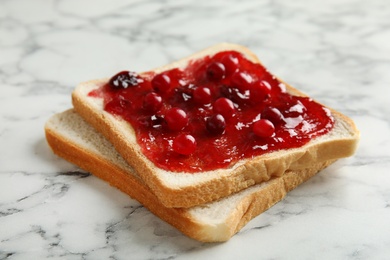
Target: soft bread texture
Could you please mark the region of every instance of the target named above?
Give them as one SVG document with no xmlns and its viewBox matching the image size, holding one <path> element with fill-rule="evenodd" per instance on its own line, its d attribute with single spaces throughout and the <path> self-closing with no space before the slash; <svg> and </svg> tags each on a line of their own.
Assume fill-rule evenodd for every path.
<svg viewBox="0 0 390 260">
<path fill-rule="evenodd" d="M 252 219 L 285 197 L 286 193 L 299 185 L 334 161 L 329 160 L 313 164 L 307 168 L 294 171 L 288 171 L 280 177 L 276 177 L 266 182 L 252 186 L 244 190 L 214 202 L 189 208 L 169 208 L 165 207 L 138 175 L 115 150 L 111 143 L 86 122 L 72 109 L 52 116 L 45 126 L 46 138 L 53 151 L 58 155 L 111 184 L 140 202 L 153 213 L 190 237 L 203 242 L 220 242 L 228 240 Z"/>
<path fill-rule="evenodd" d="M 250 159 L 241 160 L 229 168 L 191 174 L 166 171 L 157 167 L 143 155 L 135 137 L 134 131 L 130 124 L 123 120 L 104 111 L 102 99 L 87 96 L 89 92 L 105 84 L 109 79 L 103 79 L 82 83 L 74 90 L 72 97 L 74 108 L 81 116 L 106 137 L 129 164 L 138 172 L 140 177 L 166 207 L 190 207 L 219 199 L 259 183 L 265 182 L 274 177 L 278 177 L 290 171 L 301 171 L 328 161 L 350 156 L 355 152 L 359 137 L 359 133 L 352 120 L 337 111 L 330 109 L 335 121 L 335 128 L 327 134 L 312 140 L 307 144 L 299 148 L 282 150 L 266 154 Z M 184 67 L 190 60 L 214 54 L 221 51 L 234 50 L 243 53 L 250 61 L 260 63 L 254 54 L 244 47 L 227 43 L 214 46 L 181 60 L 154 70 L 158 73 L 176 67 Z M 298 96 L 304 94 L 285 83 L 288 92 Z"/>
</svg>

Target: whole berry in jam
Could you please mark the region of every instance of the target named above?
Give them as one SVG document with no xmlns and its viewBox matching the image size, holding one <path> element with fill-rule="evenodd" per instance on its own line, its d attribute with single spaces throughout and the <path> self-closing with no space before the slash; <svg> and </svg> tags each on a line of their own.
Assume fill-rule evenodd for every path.
<svg viewBox="0 0 390 260">
<path fill-rule="evenodd" d="M 125 88 L 125 89 L 132 86 L 136 86 L 137 85 L 143 81 L 135 72 L 126 71 L 122 71 L 113 76 L 109 81 L 109 85 L 113 88 L 116 89 Z"/>
<path fill-rule="evenodd" d="M 241 91 L 243 91 L 251 89 L 253 80 L 251 76 L 248 73 L 240 71 L 236 71 L 231 77 L 231 81 L 232 87 L 234 87 L 240 90 Z"/>
<path fill-rule="evenodd" d="M 218 114 L 220 114 L 226 119 L 231 118 L 233 115 L 235 111 L 234 103 L 229 99 L 222 97 L 216 100 L 213 105 L 213 111 Z"/>
<path fill-rule="evenodd" d="M 146 110 L 150 112 L 157 112 L 162 106 L 162 97 L 158 94 L 154 92 L 149 92 L 149 93 L 145 95 L 143 102 L 143 108 Z"/>
<path fill-rule="evenodd" d="M 194 101 L 199 104 L 208 104 L 211 102 L 212 98 L 211 91 L 208 87 L 203 87 L 201 86 L 194 89 L 193 94 Z"/>
<path fill-rule="evenodd" d="M 268 100 L 271 96 L 271 87 L 269 83 L 265 81 L 258 81 L 254 83 L 250 90 L 250 100 L 254 103 L 259 103 Z"/>
<path fill-rule="evenodd" d="M 221 86 L 220 91 L 221 95 L 226 98 L 230 99 L 234 103 L 240 106 L 245 104 L 246 102 L 249 98 L 249 92 L 246 91 L 242 92 L 236 88 L 232 88 L 227 86 Z"/>
<path fill-rule="evenodd" d="M 170 129 L 176 131 L 182 130 L 185 126 L 187 126 L 189 120 L 187 115 L 185 111 L 177 107 L 172 107 L 174 108 L 169 109 L 165 115 L 165 121 L 166 121 L 169 128 Z"/>
<path fill-rule="evenodd" d="M 197 145 L 195 138 L 192 135 L 188 134 L 179 134 L 173 141 L 172 147 L 175 152 L 182 155 L 190 155 L 195 152 Z"/>
<path fill-rule="evenodd" d="M 192 90 L 193 86 L 191 84 L 189 85 L 183 86 L 175 88 L 172 90 L 169 96 L 169 100 L 167 102 L 171 104 L 184 103 L 191 99 L 192 95 Z"/>
<path fill-rule="evenodd" d="M 262 111 L 261 116 L 262 119 L 266 119 L 270 120 L 273 124 L 280 124 L 283 120 L 284 116 L 283 115 L 280 111 L 280 110 L 274 107 L 267 107 Z"/>
<path fill-rule="evenodd" d="M 153 88 L 156 92 L 160 93 L 164 93 L 166 92 L 170 89 L 171 85 L 171 80 L 169 76 L 165 74 L 162 73 L 160 74 L 155 75 L 151 82 Z"/>
<path fill-rule="evenodd" d="M 225 131 L 226 125 L 225 118 L 220 114 L 217 114 L 213 115 L 206 120 L 206 127 L 208 131 L 212 134 L 218 135 L 223 133 Z"/>
<path fill-rule="evenodd" d="M 274 134 L 275 130 L 275 128 L 272 122 L 266 119 L 261 119 L 253 123 L 253 131 L 256 136 L 264 138 L 270 137 Z"/>
<path fill-rule="evenodd" d="M 227 76 L 233 74 L 237 70 L 239 66 L 239 62 L 238 58 L 230 54 L 227 54 L 222 57 L 221 62 L 225 67 L 226 74 Z"/>
<path fill-rule="evenodd" d="M 225 67 L 222 63 L 218 62 L 211 62 L 207 67 L 206 74 L 207 72 L 207 77 L 209 80 L 216 81 L 223 79 L 225 76 Z"/>
</svg>

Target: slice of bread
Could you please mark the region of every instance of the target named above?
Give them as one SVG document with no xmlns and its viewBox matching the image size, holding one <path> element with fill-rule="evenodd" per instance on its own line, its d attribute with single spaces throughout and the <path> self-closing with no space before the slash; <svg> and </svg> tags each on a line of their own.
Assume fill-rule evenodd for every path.
<svg viewBox="0 0 390 260">
<path fill-rule="evenodd" d="M 254 158 L 241 160 L 229 168 L 200 172 L 191 174 L 166 171 L 157 167 L 148 159 L 143 154 L 140 147 L 137 143 L 135 133 L 131 125 L 120 118 L 104 111 L 102 99 L 88 96 L 89 92 L 100 87 L 109 80 L 103 79 L 82 83 L 74 90 L 72 97 L 74 108 L 83 118 L 106 137 L 129 164 L 138 172 L 140 177 L 166 207 L 190 207 L 219 199 L 254 185 L 268 180 L 273 177 L 281 176 L 287 172 L 293 171 L 297 172 L 329 161 L 352 155 L 356 149 L 359 137 L 359 133 L 352 120 L 337 111 L 330 109 L 335 121 L 335 126 L 329 133 L 314 139 L 300 148 L 281 150 L 265 154 Z M 158 73 L 169 69 L 185 67 L 189 61 L 222 51 L 233 50 L 244 54 L 246 58 L 256 63 L 261 63 L 254 54 L 244 47 L 232 44 L 219 44 L 181 60 L 154 70 Z M 301 92 L 286 84 L 287 91 L 293 95 L 304 96 Z"/>
<path fill-rule="evenodd" d="M 241 229 L 249 221 L 279 201 L 291 190 L 314 175 L 333 161 L 329 160 L 313 164 L 309 168 L 292 171 L 288 171 L 283 175 L 253 186 L 217 201 L 189 208 L 169 208 L 165 207 L 138 175 L 117 152 L 109 141 L 88 124 L 72 109 L 52 116 L 45 125 L 46 138 L 54 153 L 88 171 L 111 184 L 138 201 L 156 215 L 190 237 L 203 242 L 218 242 L 227 240 Z"/>
</svg>

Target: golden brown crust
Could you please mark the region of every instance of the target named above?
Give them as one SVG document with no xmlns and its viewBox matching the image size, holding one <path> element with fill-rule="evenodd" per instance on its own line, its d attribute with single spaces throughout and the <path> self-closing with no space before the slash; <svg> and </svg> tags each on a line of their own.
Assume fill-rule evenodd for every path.
<svg viewBox="0 0 390 260">
<path fill-rule="evenodd" d="M 288 170 L 295 170 L 304 169 L 316 163 L 320 163 L 325 161 L 349 156 L 353 154 L 356 148 L 359 137 L 359 133 L 351 119 L 332 109 L 333 116 L 346 128 L 347 135 L 317 142 L 313 141 L 301 148 L 267 154 L 250 160 L 243 160 L 231 169 L 224 169 L 211 172 L 196 173 L 201 178 L 186 185 L 179 186 L 181 181 L 173 185 L 167 181 L 170 174 L 182 178 L 182 174 L 165 172 L 158 169 L 143 155 L 135 141 L 130 138 L 133 131 L 130 125 L 120 119 L 114 117 L 93 104 L 80 89 L 85 87 L 98 86 L 105 81 L 92 81 L 79 86 L 73 93 L 72 98 L 74 107 L 79 114 L 106 137 L 110 141 L 129 164 L 137 170 L 141 177 L 166 207 L 190 207 L 212 201 L 247 188 L 257 183 L 264 182 L 275 176 L 280 176 Z M 186 61 L 212 53 L 228 49 L 234 49 L 240 51 L 255 62 L 259 62 L 255 55 L 242 46 L 225 44 L 212 47 L 182 60 L 155 70 L 162 71 L 177 66 L 182 66 Z M 300 95 L 305 95 L 287 84 L 288 91 Z"/>
<path fill-rule="evenodd" d="M 227 240 L 241 229 L 245 224 L 258 215 L 263 212 L 282 199 L 291 190 L 314 175 L 333 161 L 329 161 L 312 165 L 309 168 L 296 171 L 289 171 L 282 176 L 272 179 L 265 185 L 257 185 L 251 188 L 253 191 L 246 193 L 240 200 L 236 200 L 232 210 L 223 222 L 217 225 L 205 222 L 198 218 L 192 213 L 197 207 L 188 209 L 184 208 L 169 208 L 165 207 L 147 186 L 135 175 L 125 171 L 124 169 L 110 161 L 102 157 L 75 141 L 62 135 L 60 131 L 48 124 L 45 127 L 46 138 L 54 153 L 88 171 L 137 200 L 152 212 L 159 217 L 172 225 L 188 236 L 203 242 L 219 242 Z M 210 211 L 218 210 L 218 201 L 202 206 L 210 208 Z"/>
</svg>

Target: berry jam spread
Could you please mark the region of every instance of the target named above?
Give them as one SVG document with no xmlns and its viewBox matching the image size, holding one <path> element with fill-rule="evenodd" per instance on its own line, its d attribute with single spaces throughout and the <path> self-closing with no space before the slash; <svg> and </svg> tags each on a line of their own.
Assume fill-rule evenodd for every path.
<svg viewBox="0 0 390 260">
<path fill-rule="evenodd" d="M 309 142 L 311 138 L 325 134 L 333 127 L 334 122 L 329 110 L 307 97 L 294 96 L 286 92 L 285 85 L 269 73 L 262 65 L 251 62 L 238 52 L 226 51 L 199 59 L 190 61 L 185 68 L 176 68 L 157 74 L 150 72 L 139 75 L 133 72 L 123 71 L 115 75 L 102 87 L 89 93 L 89 96 L 103 98 L 105 110 L 128 121 L 135 130 L 138 143 L 146 157 L 162 169 L 179 172 L 197 172 L 229 167 L 239 160 L 278 150 L 300 147 Z"/>
</svg>

